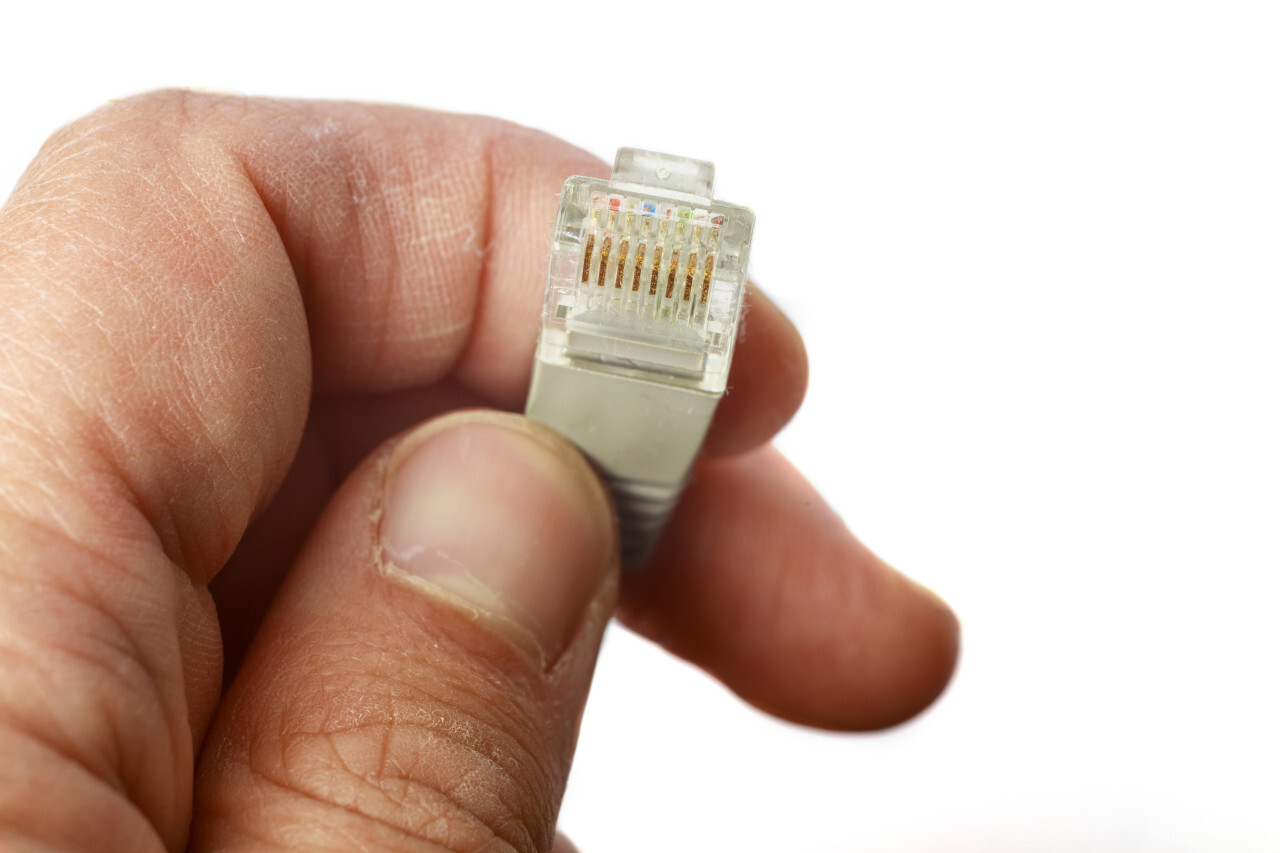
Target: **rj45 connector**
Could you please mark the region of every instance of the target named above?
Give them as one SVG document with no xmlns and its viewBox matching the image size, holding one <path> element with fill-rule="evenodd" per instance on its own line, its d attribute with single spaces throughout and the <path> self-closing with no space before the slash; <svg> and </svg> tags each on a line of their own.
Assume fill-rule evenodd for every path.
<svg viewBox="0 0 1280 853">
<path fill-rule="evenodd" d="M 684 486 L 715 409 L 725 391 L 743 300 L 754 214 L 747 208 L 712 200 L 714 168 L 710 163 L 633 149 L 619 149 L 610 181 L 572 176 L 564 185 L 552 237 L 546 299 L 526 414 L 568 436 L 593 461 L 612 488 L 621 523 L 624 566 L 633 567 L 646 561 Z"/>
</svg>

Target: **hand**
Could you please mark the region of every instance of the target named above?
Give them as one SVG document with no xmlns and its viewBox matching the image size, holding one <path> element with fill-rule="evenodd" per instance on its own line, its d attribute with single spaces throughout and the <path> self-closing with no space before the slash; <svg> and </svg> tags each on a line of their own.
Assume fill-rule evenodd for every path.
<svg viewBox="0 0 1280 853">
<path fill-rule="evenodd" d="M 393 107 L 271 101 L 171 92 L 118 102 L 54 134 L 0 212 L 0 761 L 0 849 L 19 850 L 551 850 L 555 819 L 601 634 L 616 604 L 624 622 L 713 673 L 749 701 L 794 721 L 840 730 L 887 727 L 923 709 L 947 683 L 957 651 L 957 624 L 945 605 L 870 554 L 767 442 L 800 405 L 807 367 L 798 333 L 758 291 L 703 461 L 650 567 L 619 580 L 614 523 L 605 493 L 581 457 L 560 438 L 521 417 L 473 408 L 520 409 L 527 386 L 544 282 L 545 234 L 566 175 L 606 174 L 603 165 L 558 140 L 498 121 Z"/>
</svg>

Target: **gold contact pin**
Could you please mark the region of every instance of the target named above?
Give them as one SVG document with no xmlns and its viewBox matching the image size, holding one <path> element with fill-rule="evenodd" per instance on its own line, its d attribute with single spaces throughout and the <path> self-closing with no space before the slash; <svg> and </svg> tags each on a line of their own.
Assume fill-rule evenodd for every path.
<svg viewBox="0 0 1280 853">
<path fill-rule="evenodd" d="M 680 251 L 678 247 L 673 250 L 669 265 L 667 281 L 665 292 L 665 298 L 670 299 L 673 294 L 675 282 L 676 272 L 679 260 Z"/>
<path fill-rule="evenodd" d="M 695 252 L 690 254 L 686 270 L 685 281 L 683 295 L 683 301 L 688 302 L 691 298 L 693 281 L 697 266 L 697 253 Z"/>
<path fill-rule="evenodd" d="M 623 280 L 625 272 L 625 264 L 629 250 L 629 240 L 625 238 L 622 241 L 617 266 L 615 281 L 615 289 L 621 289 L 623 285 Z"/>
<path fill-rule="evenodd" d="M 599 286 L 603 286 L 605 282 L 605 275 L 610 255 L 612 238 L 609 236 L 605 236 L 601 254 L 597 284 Z"/>
<path fill-rule="evenodd" d="M 714 262 L 714 255 L 708 254 L 705 261 L 700 301 L 704 306 L 708 301 Z"/>
<path fill-rule="evenodd" d="M 634 273 L 631 292 L 638 292 L 640 287 L 642 268 L 643 263 L 646 252 L 646 244 L 642 242 L 637 248 L 637 252 L 634 264 Z"/>
<path fill-rule="evenodd" d="M 658 283 L 663 251 L 663 247 L 660 245 L 656 247 L 651 273 L 649 291 L 649 296 L 655 296 L 657 292 Z"/>
<path fill-rule="evenodd" d="M 588 236 L 582 268 L 581 283 L 585 284 L 589 283 L 591 263 L 595 239 L 595 235 L 593 231 Z"/>
</svg>

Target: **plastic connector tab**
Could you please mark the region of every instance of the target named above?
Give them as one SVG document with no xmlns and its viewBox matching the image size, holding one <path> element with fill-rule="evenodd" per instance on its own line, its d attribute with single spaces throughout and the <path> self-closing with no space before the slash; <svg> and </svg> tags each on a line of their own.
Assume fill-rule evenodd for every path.
<svg viewBox="0 0 1280 853">
<path fill-rule="evenodd" d="M 526 413 L 569 437 L 594 462 L 612 488 L 621 523 L 624 566 L 633 567 L 646 561 L 682 490 L 717 405 L 725 391 L 742 307 L 754 215 L 748 208 L 712 200 L 714 169 L 711 163 L 623 147 L 618 152 L 610 181 L 574 176 L 564 184 L 552 238 L 546 298 Z"/>
</svg>

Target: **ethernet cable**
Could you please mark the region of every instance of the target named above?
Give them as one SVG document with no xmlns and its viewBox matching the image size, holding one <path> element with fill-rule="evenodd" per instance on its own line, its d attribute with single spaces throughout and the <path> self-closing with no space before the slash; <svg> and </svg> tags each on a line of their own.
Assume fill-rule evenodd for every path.
<svg viewBox="0 0 1280 853">
<path fill-rule="evenodd" d="M 612 490 L 621 526 L 623 565 L 630 568 L 646 562 L 684 487 L 716 407 L 725 392 L 742 307 L 754 215 L 748 208 L 712 200 L 714 169 L 712 163 L 628 148 L 618 150 L 610 181 L 574 175 L 564 185 L 552 237 L 547 289 L 526 414 L 567 436 L 591 459 Z"/>
</svg>

